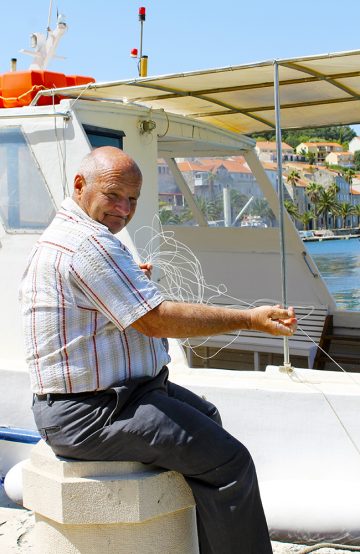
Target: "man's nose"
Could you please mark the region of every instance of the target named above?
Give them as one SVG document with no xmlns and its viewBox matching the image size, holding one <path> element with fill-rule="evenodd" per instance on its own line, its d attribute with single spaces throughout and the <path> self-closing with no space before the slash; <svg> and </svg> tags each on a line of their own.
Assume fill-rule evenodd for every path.
<svg viewBox="0 0 360 554">
<path fill-rule="evenodd" d="M 117 200 L 115 205 L 116 209 L 117 212 L 122 215 L 128 215 L 130 212 L 130 203 L 129 199 L 125 198 L 123 198 Z"/>
</svg>

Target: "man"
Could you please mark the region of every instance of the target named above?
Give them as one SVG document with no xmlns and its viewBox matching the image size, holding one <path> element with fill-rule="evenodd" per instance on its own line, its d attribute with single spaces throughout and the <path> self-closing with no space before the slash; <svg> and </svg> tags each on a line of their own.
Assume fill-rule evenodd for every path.
<svg viewBox="0 0 360 554">
<path fill-rule="evenodd" d="M 111 147 L 101 147 L 85 157 L 74 180 L 74 196 L 64 201 L 60 210 L 33 250 L 22 284 L 22 293 L 27 355 L 34 398 L 33 412 L 40 434 L 58 455 L 80 459 L 141 461 L 181 472 L 192 489 L 197 505 L 199 542 L 201 554 L 270 554 L 271 547 L 259 493 L 254 465 L 246 448 L 222 428 L 219 414 L 213 405 L 169 381 L 166 365 L 169 361 L 165 337 L 207 336 L 244 328 L 260 330 L 279 335 L 291 335 L 297 325 L 293 310 L 268 306 L 243 311 L 165 301 L 147 275 L 151 268 L 146 265 L 137 266 L 129 252 L 114 235 L 127 225 L 134 215 L 142 184 L 141 172 L 135 162 L 121 150 Z"/>
</svg>

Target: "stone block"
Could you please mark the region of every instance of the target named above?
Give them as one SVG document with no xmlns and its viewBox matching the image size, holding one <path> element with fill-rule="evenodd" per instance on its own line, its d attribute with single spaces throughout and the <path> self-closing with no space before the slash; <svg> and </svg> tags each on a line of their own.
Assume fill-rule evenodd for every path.
<svg viewBox="0 0 360 554">
<path fill-rule="evenodd" d="M 36 516 L 35 537 L 35 552 L 43 554 L 81 554 L 96 553 L 117 554 L 156 554 L 198 554 L 198 547 L 194 500 L 190 489 L 181 475 L 174 471 L 168 471 L 135 462 L 78 461 L 57 457 L 46 443 L 40 441 L 33 449 L 31 457 L 23 466 L 23 476 L 24 506 L 34 511 Z"/>
</svg>

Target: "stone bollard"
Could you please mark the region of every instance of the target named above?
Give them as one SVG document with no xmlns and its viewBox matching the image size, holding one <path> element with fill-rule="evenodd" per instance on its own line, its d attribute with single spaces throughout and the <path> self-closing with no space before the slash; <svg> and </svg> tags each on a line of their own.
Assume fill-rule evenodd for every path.
<svg viewBox="0 0 360 554">
<path fill-rule="evenodd" d="M 57 457 L 45 442 L 41 441 L 33 448 L 31 458 L 25 464 L 23 470 L 23 486 L 24 506 L 35 512 L 34 554 L 199 554 L 194 500 L 190 489 L 181 475 L 174 471 L 166 471 L 136 462 L 95 462 L 73 460 Z"/>
</svg>

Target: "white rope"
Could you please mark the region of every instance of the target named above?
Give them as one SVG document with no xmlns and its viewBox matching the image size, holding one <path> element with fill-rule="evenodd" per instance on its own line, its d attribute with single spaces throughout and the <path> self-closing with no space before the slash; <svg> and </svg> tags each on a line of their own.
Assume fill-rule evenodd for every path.
<svg viewBox="0 0 360 554">
<path fill-rule="evenodd" d="M 199 260 L 188 246 L 176 239 L 174 231 L 164 231 L 158 216 L 154 216 L 151 227 L 143 226 L 135 232 L 134 241 L 136 246 L 138 234 L 144 232 L 150 237 L 143 248 L 137 248 L 144 263 L 149 263 L 160 271 L 161 277 L 158 287 L 163 296 L 167 299 L 176 302 L 181 302 L 210 305 L 219 304 L 224 307 L 242 309 L 249 308 L 264 304 L 281 304 L 281 300 L 261 298 L 253 302 L 248 302 L 235 297 L 229 293 L 225 284 L 211 285 L 206 282 Z M 198 358 L 206 360 L 211 359 L 218 355 L 222 350 L 231 346 L 241 334 L 241 329 L 211 355 L 201 355 L 197 349 L 207 345 L 212 337 L 204 337 L 203 341 L 195 347 L 190 344 L 190 337 L 180 341 L 183 346 L 191 350 Z M 302 317 L 298 318 L 298 322 L 310 316 L 314 310 L 314 306 L 296 306 L 310 311 Z"/>
<path fill-rule="evenodd" d="M 334 543 L 318 543 L 318 544 L 310 546 L 298 552 L 298 554 L 308 554 L 317 550 L 325 548 L 330 548 L 348 551 L 360 551 L 360 546 L 346 545 Z"/>
</svg>

